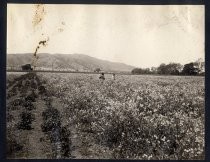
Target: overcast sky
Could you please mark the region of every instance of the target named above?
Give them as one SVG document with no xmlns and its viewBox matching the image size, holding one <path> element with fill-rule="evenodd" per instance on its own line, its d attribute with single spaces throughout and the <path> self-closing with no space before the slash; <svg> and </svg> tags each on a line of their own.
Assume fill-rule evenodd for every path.
<svg viewBox="0 0 210 162">
<path fill-rule="evenodd" d="M 175 5 L 169 6 L 121 5 L 50 5 L 8 4 L 7 21 L 7 53 L 34 53 L 39 41 L 44 40 L 48 40 L 46 47 L 40 47 L 38 53 L 50 53 L 73 54 L 77 53 L 82 54 L 86 54 L 90 56 L 111 61 L 120 62 L 139 67 L 146 67 L 157 66 L 161 63 L 177 62 L 183 64 L 196 60 L 199 58 L 204 58 L 204 5 L 186 5 L 179 6 Z"/>
</svg>

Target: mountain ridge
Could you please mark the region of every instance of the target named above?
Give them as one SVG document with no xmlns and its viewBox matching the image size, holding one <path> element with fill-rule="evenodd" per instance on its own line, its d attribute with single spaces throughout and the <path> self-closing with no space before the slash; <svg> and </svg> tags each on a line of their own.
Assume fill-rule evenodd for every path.
<svg viewBox="0 0 210 162">
<path fill-rule="evenodd" d="M 62 70 L 85 71 L 93 71 L 97 68 L 99 68 L 104 71 L 126 71 L 126 72 L 130 71 L 135 67 L 124 63 L 108 61 L 109 60 L 104 60 L 90 56 L 83 54 L 61 54 L 57 53 L 53 54 L 47 53 L 40 53 L 38 54 L 39 58 L 37 62 L 37 68 L 46 69 L 52 69 L 56 70 L 57 69 Z M 7 66 L 12 67 L 19 67 L 25 64 L 29 64 L 31 63 L 33 58 L 33 54 L 31 53 L 25 53 L 21 54 L 8 54 L 7 57 Z"/>
</svg>

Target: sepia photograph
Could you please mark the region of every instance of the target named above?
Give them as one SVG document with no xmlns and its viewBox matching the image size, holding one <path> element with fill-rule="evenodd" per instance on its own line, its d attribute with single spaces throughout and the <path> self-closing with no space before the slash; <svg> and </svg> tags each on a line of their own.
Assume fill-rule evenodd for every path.
<svg viewBox="0 0 210 162">
<path fill-rule="evenodd" d="M 7 9 L 6 102 L 6 159 L 116 159 L 139 160 L 205 160 L 205 9 L 204 5 L 118 5 L 86 4 L 28 4 L 8 3 Z"/>
</svg>

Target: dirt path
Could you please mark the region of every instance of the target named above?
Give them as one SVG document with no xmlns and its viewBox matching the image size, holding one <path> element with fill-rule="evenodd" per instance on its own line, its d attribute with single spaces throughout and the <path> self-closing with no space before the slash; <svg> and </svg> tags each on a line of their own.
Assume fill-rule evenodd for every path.
<svg viewBox="0 0 210 162">
<path fill-rule="evenodd" d="M 75 128 L 76 127 L 72 126 L 70 127 L 71 131 L 71 137 L 70 137 L 72 142 L 72 146 L 71 151 L 72 158 L 84 159 L 83 158 L 83 156 L 80 151 L 81 145 L 82 144 L 81 140 L 78 135 L 78 133 Z"/>
<path fill-rule="evenodd" d="M 14 79 L 14 81 L 9 84 L 7 90 L 7 146 L 8 144 L 7 156 L 8 158 L 37 159 L 62 158 L 67 155 L 69 150 L 63 148 L 69 145 L 68 141 L 65 137 L 66 130 L 61 126 L 59 125 L 61 121 L 60 120 L 59 111 L 52 107 L 48 106 L 53 104 L 50 102 L 52 101 L 51 97 L 48 95 L 49 100 L 45 100 L 46 98 L 42 97 L 47 95 L 47 92 L 36 74 L 28 73 L 28 74 L 20 76 Z M 57 124 L 56 128 L 59 128 L 54 130 L 54 124 Z M 52 113 L 53 111 L 58 113 Z M 48 129 L 47 131 L 43 129 Z M 63 150 L 64 154 L 61 152 Z M 42 114 L 45 113 L 45 116 Z M 57 119 L 56 121 L 53 119 Z"/>
<path fill-rule="evenodd" d="M 28 149 L 29 147 L 29 153 L 28 158 L 33 159 L 42 159 L 51 158 L 53 153 L 52 154 L 52 149 L 50 141 L 48 136 L 44 134 L 41 128 L 41 124 L 43 123 L 42 114 L 43 110 L 47 108 L 44 101 L 39 98 L 41 97 L 39 97 L 34 105 L 35 105 L 36 108 L 33 112 L 35 119 L 33 123 L 32 124 L 33 129 L 30 132 L 29 136 L 28 137 L 29 141 L 28 145 L 29 143 Z"/>
</svg>

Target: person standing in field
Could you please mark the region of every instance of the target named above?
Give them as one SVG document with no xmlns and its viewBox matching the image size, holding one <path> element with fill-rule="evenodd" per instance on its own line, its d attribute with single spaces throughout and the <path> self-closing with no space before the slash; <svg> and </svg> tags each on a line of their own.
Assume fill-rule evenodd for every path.
<svg viewBox="0 0 210 162">
<path fill-rule="evenodd" d="M 100 80 L 104 81 L 105 79 L 104 73 L 101 73 L 99 77 Z"/>
<path fill-rule="evenodd" d="M 115 73 L 112 74 L 112 79 L 115 80 Z"/>
</svg>

